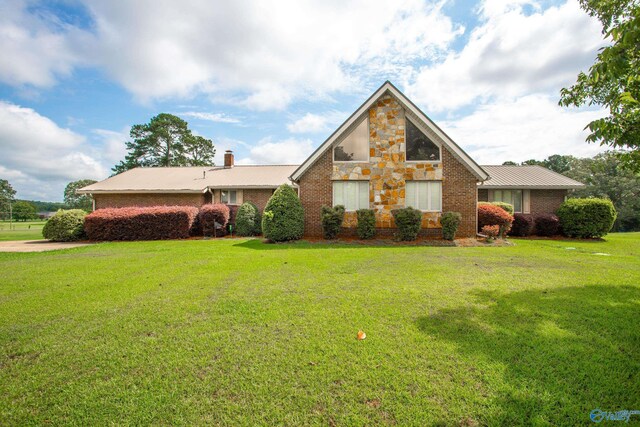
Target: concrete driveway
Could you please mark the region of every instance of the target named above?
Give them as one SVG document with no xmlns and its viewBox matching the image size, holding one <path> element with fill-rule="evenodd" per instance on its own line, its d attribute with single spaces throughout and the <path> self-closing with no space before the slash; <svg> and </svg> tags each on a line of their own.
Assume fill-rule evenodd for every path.
<svg viewBox="0 0 640 427">
<path fill-rule="evenodd" d="M 0 252 L 39 252 L 80 247 L 91 245 L 93 243 L 79 242 L 52 242 L 48 240 L 24 240 L 22 241 L 8 241 L 0 242 Z"/>
</svg>

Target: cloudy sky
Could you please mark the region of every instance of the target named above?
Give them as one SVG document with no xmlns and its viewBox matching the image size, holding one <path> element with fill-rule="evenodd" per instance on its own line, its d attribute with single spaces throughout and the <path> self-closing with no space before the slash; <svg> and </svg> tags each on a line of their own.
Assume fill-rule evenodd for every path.
<svg viewBox="0 0 640 427">
<path fill-rule="evenodd" d="M 596 109 L 564 109 L 557 106 L 560 88 L 572 84 L 578 72 L 588 68 L 603 43 L 599 24 L 580 10 L 576 1 L 481 0 L 397 1 L 294 0 L 286 1 L 136 0 L 75 0 L 45 1 L 0 0 L 0 177 L 11 181 L 19 198 L 59 201 L 66 183 L 82 178 L 103 179 L 109 175 L 111 167 L 124 157 L 129 128 L 162 112 L 173 113 L 188 121 L 193 131 L 215 141 L 218 164 L 225 149 L 233 149 L 238 163 L 299 163 L 387 79 L 394 83 L 481 164 L 499 164 L 506 160 L 521 161 L 556 154 L 593 155 L 602 148 L 585 143 L 584 125 L 604 113 Z"/>
</svg>

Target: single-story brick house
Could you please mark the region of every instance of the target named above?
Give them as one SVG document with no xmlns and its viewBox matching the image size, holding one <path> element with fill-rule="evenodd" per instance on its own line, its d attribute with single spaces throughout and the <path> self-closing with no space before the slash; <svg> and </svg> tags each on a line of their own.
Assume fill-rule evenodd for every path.
<svg viewBox="0 0 640 427">
<path fill-rule="evenodd" d="M 110 207 L 165 205 L 200 205 L 212 202 L 234 204 L 252 200 L 261 210 L 275 189 L 285 182 L 296 187 L 305 211 L 305 235 L 318 237 L 322 233 L 320 215 L 322 205 L 345 205 L 346 211 L 343 227 L 353 229 L 356 220 L 355 211 L 362 208 L 375 209 L 376 225 L 380 234 L 392 234 L 395 227 L 391 210 L 408 206 L 423 210 L 422 234 L 440 236 L 439 218 L 443 212 L 454 211 L 463 214 L 458 236 L 474 236 L 477 230 L 477 201 L 505 201 L 514 204 L 516 211 L 528 213 L 555 212 L 570 190 L 584 186 L 578 182 L 538 166 L 480 166 L 401 92 L 389 82 L 385 83 L 300 165 L 273 165 L 255 166 L 235 165 L 232 151 L 225 152 L 224 166 L 214 167 L 136 168 L 79 190 L 93 195 L 96 209 Z"/>
</svg>

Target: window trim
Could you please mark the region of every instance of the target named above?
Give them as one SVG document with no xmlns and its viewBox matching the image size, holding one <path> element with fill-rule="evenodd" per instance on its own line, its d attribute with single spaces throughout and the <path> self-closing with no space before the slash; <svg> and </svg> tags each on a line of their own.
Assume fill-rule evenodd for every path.
<svg viewBox="0 0 640 427">
<path fill-rule="evenodd" d="M 414 208 L 419 210 L 424 213 L 442 213 L 443 201 L 442 180 L 407 180 L 405 186 L 405 207 L 408 207 L 406 193 L 407 192 L 406 185 L 410 183 L 440 183 L 440 196 L 439 200 L 440 208 L 439 210 L 425 210 Z M 429 195 L 427 196 L 429 201 L 431 200 L 429 186 L 427 186 Z M 416 192 L 417 196 L 420 193 Z"/>
<path fill-rule="evenodd" d="M 370 180 L 332 180 L 332 207 L 338 206 L 335 202 L 335 198 L 336 192 L 334 186 L 335 183 L 367 183 L 367 207 L 358 207 L 354 210 L 350 210 L 343 204 L 345 208 L 345 212 L 355 212 L 360 209 L 370 209 L 371 204 L 370 199 Z M 360 199 L 360 190 L 358 185 L 356 188 L 357 193 L 356 200 L 358 203 Z"/>
<path fill-rule="evenodd" d="M 334 145 L 331 149 L 331 155 L 333 163 L 344 164 L 369 163 L 371 158 L 370 151 L 370 131 L 367 132 L 368 137 L 367 140 L 367 158 L 364 160 L 335 160 L 335 149 L 353 132 L 361 125 L 362 121 L 360 121 L 355 125 L 351 131 L 347 133 L 347 135 Z M 363 120 L 367 123 L 367 128 L 370 128 L 369 122 L 369 118 L 365 117 Z"/>
<path fill-rule="evenodd" d="M 488 190 L 487 199 L 489 203 L 497 202 L 508 203 L 496 200 L 495 199 L 495 192 L 498 191 L 502 192 L 503 195 L 505 191 L 514 192 L 520 192 L 520 206 L 521 210 L 516 210 L 515 202 L 512 205 L 514 209 L 514 213 L 530 213 L 526 212 L 525 205 L 525 189 L 513 188 L 509 188 L 505 189 L 501 188 L 493 189 Z"/>
<path fill-rule="evenodd" d="M 410 119 L 407 115 L 405 110 L 405 148 L 404 152 L 405 156 L 405 163 L 409 163 L 413 164 L 424 163 L 433 164 L 442 163 L 442 145 L 431 138 L 422 126 L 418 125 L 415 121 Z M 408 156 L 407 151 L 408 150 L 407 135 L 408 131 L 406 123 L 407 121 L 411 122 L 414 126 L 420 130 L 430 141 L 438 147 L 439 153 L 439 160 L 408 160 Z"/>
<path fill-rule="evenodd" d="M 237 205 L 238 203 L 238 190 L 234 189 L 221 189 L 220 192 L 220 203 L 222 204 L 233 205 Z M 223 202 L 223 193 L 228 191 L 229 195 L 229 201 L 225 202 L 224 200 Z M 232 192 L 234 192 L 236 201 L 235 203 L 232 203 L 230 199 L 231 193 Z"/>
</svg>

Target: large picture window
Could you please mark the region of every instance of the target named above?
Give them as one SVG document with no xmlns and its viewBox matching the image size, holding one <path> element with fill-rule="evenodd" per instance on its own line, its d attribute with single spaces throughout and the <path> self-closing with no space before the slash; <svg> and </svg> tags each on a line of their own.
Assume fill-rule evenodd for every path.
<svg viewBox="0 0 640 427">
<path fill-rule="evenodd" d="M 343 205 L 347 211 L 354 211 L 360 209 L 369 209 L 369 181 L 333 181 L 333 206 Z"/>
<path fill-rule="evenodd" d="M 489 202 L 502 202 L 510 204 L 514 207 L 514 212 L 523 212 L 522 194 L 522 190 L 493 190 L 489 192 Z"/>
<path fill-rule="evenodd" d="M 411 207 L 423 211 L 441 211 L 442 189 L 442 185 L 441 181 L 407 181 L 405 193 L 407 207 Z"/>
<path fill-rule="evenodd" d="M 368 119 L 365 118 L 341 143 L 334 148 L 334 161 L 361 161 L 366 162 L 369 158 L 369 130 Z"/>
<path fill-rule="evenodd" d="M 406 157 L 407 161 L 440 161 L 440 148 L 432 141 L 415 125 L 408 119 L 406 121 Z"/>
</svg>

